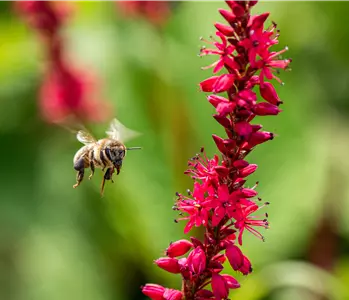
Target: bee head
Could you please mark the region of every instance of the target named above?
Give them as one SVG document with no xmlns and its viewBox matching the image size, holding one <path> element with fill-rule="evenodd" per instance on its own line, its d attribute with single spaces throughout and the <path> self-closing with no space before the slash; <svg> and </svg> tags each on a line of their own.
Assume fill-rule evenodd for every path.
<svg viewBox="0 0 349 300">
<path fill-rule="evenodd" d="M 106 154 L 109 160 L 115 165 L 121 165 L 123 159 L 125 155 L 125 148 L 123 145 L 117 144 L 111 143 L 113 144 L 109 144 L 105 149 Z"/>
</svg>

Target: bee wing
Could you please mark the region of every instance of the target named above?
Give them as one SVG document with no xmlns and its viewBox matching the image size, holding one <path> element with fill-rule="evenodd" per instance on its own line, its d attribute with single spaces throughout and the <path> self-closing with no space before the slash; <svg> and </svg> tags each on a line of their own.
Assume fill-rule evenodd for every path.
<svg viewBox="0 0 349 300">
<path fill-rule="evenodd" d="M 106 133 L 107 134 L 109 138 L 117 140 L 122 142 L 125 143 L 125 142 L 137 137 L 141 134 L 137 132 L 127 128 L 119 121 L 115 118 L 114 118 L 111 123 L 109 129 Z"/>
<path fill-rule="evenodd" d="M 77 140 L 86 145 L 97 142 L 96 141 L 96 140 L 91 134 L 86 131 L 83 130 L 79 130 L 77 133 L 76 138 L 77 136 Z"/>
</svg>

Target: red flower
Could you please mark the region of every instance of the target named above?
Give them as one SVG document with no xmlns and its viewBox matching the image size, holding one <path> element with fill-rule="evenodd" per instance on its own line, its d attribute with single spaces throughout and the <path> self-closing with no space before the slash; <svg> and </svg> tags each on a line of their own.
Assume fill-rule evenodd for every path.
<svg viewBox="0 0 349 300">
<path fill-rule="evenodd" d="M 178 209 L 186 213 L 190 216 L 183 217 L 176 220 L 189 220 L 184 229 L 184 233 L 188 233 L 194 225 L 198 227 L 201 225 L 206 226 L 208 221 L 209 211 L 212 207 L 212 202 L 210 197 L 205 197 L 206 187 L 196 182 L 194 186 L 194 190 L 192 195 L 194 199 L 180 195 L 180 196 L 177 202 Z"/>
<path fill-rule="evenodd" d="M 238 240 L 239 244 L 242 245 L 242 236 L 245 229 L 246 229 L 256 236 L 262 240 L 264 240 L 264 237 L 257 230 L 252 227 L 254 226 L 258 226 L 266 228 L 269 228 L 269 224 L 267 220 L 265 219 L 259 220 L 254 216 L 250 215 L 254 213 L 261 208 L 259 206 L 255 204 L 251 204 L 251 205 L 245 207 L 241 205 L 240 207 L 236 209 L 236 211 L 232 213 L 233 217 L 236 220 L 235 225 L 235 229 L 239 229 L 239 233 Z"/>
<path fill-rule="evenodd" d="M 204 235 L 202 240 L 192 237 L 190 242 L 182 240 L 167 249 L 168 258 L 158 260 L 162 267 L 172 273 L 181 273 L 182 280 L 183 299 L 207 300 L 212 299 L 220 300 L 227 299 L 230 289 L 240 288 L 240 284 L 234 277 L 221 273 L 224 269 L 224 261 L 227 259 L 234 270 L 246 275 L 252 272 L 251 263 L 238 246 L 243 243 L 243 234 L 246 230 L 263 240 L 263 236 L 255 227 L 268 228 L 267 214 L 263 217 L 258 217 L 253 214 L 263 207 L 259 205 L 255 198 L 258 194 L 256 190 L 257 184 L 252 187 L 246 187 L 246 178 L 257 170 L 257 165 L 246 161 L 246 156 L 259 145 L 273 139 L 274 133 L 261 130 L 262 125 L 251 122 L 263 116 L 278 115 L 281 111 L 278 106 L 282 103 L 272 83 L 264 80 L 274 78 L 280 81 L 274 74 L 277 68 L 286 69 L 290 61 L 276 58 L 285 51 L 271 52 L 270 48 L 278 43 L 278 34 L 275 23 L 265 30 L 264 25 L 270 13 L 265 13 L 255 16 L 251 16 L 251 9 L 257 1 L 226 1 L 231 10 L 219 10 L 229 25 L 214 23 L 220 40 L 204 41 L 213 45 L 212 49 L 202 48 L 200 55 L 218 55 L 218 60 L 203 69 L 214 68 L 212 73 L 223 72 L 218 76 L 212 76 L 200 83 L 200 90 L 211 93 L 207 98 L 216 111 L 214 118 L 223 128 L 226 136 L 211 134 L 220 156 L 209 158 L 203 150 L 188 162 L 189 167 L 186 172 L 194 181 L 194 190 L 186 196 L 179 194 L 174 209 L 179 211 L 180 219 L 186 221 L 184 232 L 188 233 L 193 226 L 203 227 Z M 183 255 L 193 247 L 187 258 L 176 259 L 172 257 Z M 205 287 L 211 283 L 212 292 Z M 226 92 L 224 96 L 215 94 Z M 261 97 L 257 96 L 258 87 Z"/>
<path fill-rule="evenodd" d="M 224 217 L 230 215 L 230 213 L 234 208 L 235 201 L 236 199 L 234 194 L 230 194 L 229 191 L 228 187 L 225 185 L 220 185 L 218 188 L 218 196 L 216 201 L 215 199 L 214 205 L 215 207 L 212 216 L 212 226 L 217 226 L 221 221 Z"/>
<path fill-rule="evenodd" d="M 84 74 L 68 70 L 62 70 L 56 69 L 46 76 L 40 91 L 40 108 L 43 116 L 48 122 L 59 123 L 63 121 L 69 116 L 76 116 L 80 119 L 85 120 L 96 121 L 94 122 L 102 121 L 110 117 L 108 113 L 109 107 L 103 102 L 93 98 L 95 94 L 95 84 Z"/>
<path fill-rule="evenodd" d="M 89 78 L 85 71 L 76 71 L 67 62 L 65 58 L 64 44 L 60 32 L 63 26 L 63 22 L 68 15 L 70 8 L 67 4 L 58 2 L 46 1 L 18 1 L 15 7 L 28 23 L 30 27 L 40 33 L 47 55 L 47 61 L 46 70 L 40 90 L 40 107 L 43 118 L 48 122 L 54 123 L 66 121 L 68 117 L 73 117 L 74 121 L 101 121 L 110 117 L 109 113 L 110 109 L 109 105 L 101 101 L 96 94 L 94 81 Z"/>
</svg>

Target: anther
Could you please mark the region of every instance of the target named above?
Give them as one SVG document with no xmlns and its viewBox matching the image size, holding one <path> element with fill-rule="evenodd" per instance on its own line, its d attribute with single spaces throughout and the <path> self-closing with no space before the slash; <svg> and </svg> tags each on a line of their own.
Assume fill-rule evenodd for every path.
<svg viewBox="0 0 349 300">
<path fill-rule="evenodd" d="M 173 220 L 175 221 L 173 222 L 178 223 L 178 220 L 176 219 Z"/>
<path fill-rule="evenodd" d="M 187 193 L 190 197 L 191 193 L 190 189 L 187 189 Z"/>
<path fill-rule="evenodd" d="M 287 52 L 289 49 L 289 47 L 287 46 L 284 48 Z"/>
<path fill-rule="evenodd" d="M 268 205 L 270 204 L 270 202 L 266 202 L 263 204 Z"/>
<path fill-rule="evenodd" d="M 260 201 L 263 199 L 259 197 L 257 199 Z"/>
<path fill-rule="evenodd" d="M 270 217 L 268 215 L 268 213 L 265 213 L 266 218 Z"/>
<path fill-rule="evenodd" d="M 204 151 L 204 147 L 201 147 L 200 150 L 201 153 L 205 152 Z"/>
<path fill-rule="evenodd" d="M 174 194 L 178 197 L 180 197 L 180 194 L 177 192 Z"/>
</svg>

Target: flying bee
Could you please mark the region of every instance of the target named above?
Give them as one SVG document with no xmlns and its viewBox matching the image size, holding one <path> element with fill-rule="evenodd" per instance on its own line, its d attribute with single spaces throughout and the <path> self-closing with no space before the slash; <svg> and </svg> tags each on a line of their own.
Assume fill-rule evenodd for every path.
<svg viewBox="0 0 349 300">
<path fill-rule="evenodd" d="M 123 143 L 139 135 L 138 133 L 127 128 L 116 119 L 111 122 L 108 132 L 106 130 L 107 138 L 96 140 L 91 134 L 86 131 L 81 130 L 77 132 L 77 140 L 85 145 L 78 150 L 73 159 L 74 168 L 77 172 L 76 183 L 73 187 L 74 188 L 78 187 L 84 178 L 84 173 L 86 168 L 91 168 L 91 173 L 88 178 L 91 179 L 94 174 L 96 168 L 101 168 L 103 172 L 106 169 L 101 186 L 101 194 L 103 196 L 105 181 L 110 179 L 113 183 L 112 176 L 115 171 L 119 174 L 127 150 L 132 150 L 141 149 L 141 147 L 131 147 L 127 148 Z"/>
</svg>

